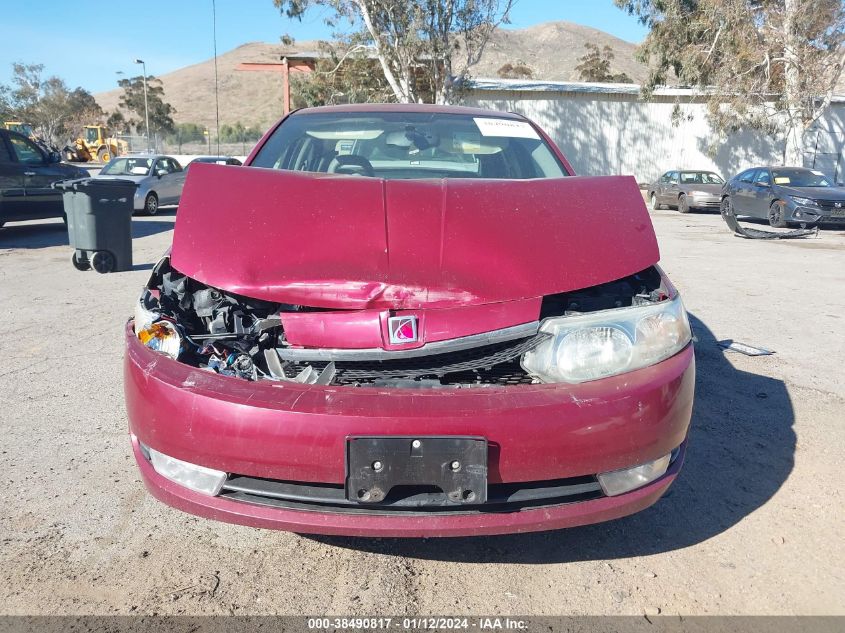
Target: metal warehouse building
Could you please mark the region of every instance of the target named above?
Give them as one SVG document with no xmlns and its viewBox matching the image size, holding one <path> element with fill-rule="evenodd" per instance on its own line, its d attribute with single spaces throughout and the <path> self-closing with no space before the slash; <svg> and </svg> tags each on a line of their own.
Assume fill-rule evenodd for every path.
<svg viewBox="0 0 845 633">
<path fill-rule="evenodd" d="M 668 169 L 707 169 L 715 171 L 727 178 L 750 165 L 781 164 L 783 143 L 758 131 L 750 130 L 735 134 L 723 141 L 714 143 L 715 137 L 707 120 L 705 105 L 690 89 L 659 88 L 651 101 L 641 101 L 638 85 L 489 79 L 472 80 L 464 99 L 464 104 L 521 113 L 535 121 L 549 133 L 571 161 L 577 173 L 584 175 L 633 174 L 639 182 L 649 182 Z M 804 165 L 824 171 L 840 183 L 845 181 L 845 159 L 842 154 L 845 141 L 845 96 L 837 96 L 824 114 L 804 136 Z M 673 123 L 673 113 L 677 103 L 681 116 Z"/>
</svg>

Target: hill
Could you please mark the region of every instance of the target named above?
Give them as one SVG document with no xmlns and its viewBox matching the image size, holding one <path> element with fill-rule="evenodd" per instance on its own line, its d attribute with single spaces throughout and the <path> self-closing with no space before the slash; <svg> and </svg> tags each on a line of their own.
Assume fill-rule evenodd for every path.
<svg viewBox="0 0 845 633">
<path fill-rule="evenodd" d="M 521 61 L 531 67 L 537 79 L 560 80 L 578 80 L 578 73 L 574 68 L 585 53 L 584 44 L 590 42 L 602 47 L 609 44 L 616 56 L 612 65 L 613 72 L 626 72 L 635 82 L 645 79 L 646 68 L 634 59 L 635 45 L 598 30 L 567 22 L 550 22 L 523 29 L 497 29 L 491 38 L 480 61 L 470 72 L 474 77 L 496 77 L 496 71 L 507 62 Z M 242 123 L 266 128 L 282 114 L 282 83 L 280 74 L 269 72 L 246 72 L 235 69 L 241 62 L 276 62 L 285 53 L 317 50 L 317 42 L 297 42 L 294 47 L 258 42 L 246 43 L 218 57 L 220 123 Z M 176 122 L 193 122 L 205 125 L 213 125 L 215 118 L 214 85 L 214 63 L 211 59 L 160 76 L 164 87 L 166 100 L 176 108 Z M 116 89 L 95 95 L 98 102 L 106 111 L 113 111 L 117 106 L 120 90 Z"/>
</svg>

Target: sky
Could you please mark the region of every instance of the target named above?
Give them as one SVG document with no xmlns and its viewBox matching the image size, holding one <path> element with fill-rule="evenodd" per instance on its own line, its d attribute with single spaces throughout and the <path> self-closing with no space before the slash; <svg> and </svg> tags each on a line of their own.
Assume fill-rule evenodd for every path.
<svg viewBox="0 0 845 633">
<path fill-rule="evenodd" d="M 140 3 L 117 0 L 32 0 L 9 3 L 2 13 L 3 45 L 0 49 L 0 83 L 9 84 L 12 62 L 43 63 L 45 76 L 58 75 L 72 88 L 80 86 L 94 93 L 115 88 L 121 72 L 131 76 L 141 74 L 141 68 L 132 62 L 138 58 L 145 60 L 148 75 L 160 75 L 213 57 L 212 0 L 144 0 Z M 290 34 L 297 40 L 330 39 L 332 30 L 324 25 L 326 9 L 313 9 L 300 21 L 286 19 L 273 5 L 272 0 L 216 0 L 218 55 L 250 41 L 278 42 L 281 35 Z M 517 0 L 508 28 L 522 28 L 548 21 L 563 20 L 597 28 L 630 42 L 641 42 L 647 31 L 632 17 L 615 7 L 612 0 Z"/>
</svg>

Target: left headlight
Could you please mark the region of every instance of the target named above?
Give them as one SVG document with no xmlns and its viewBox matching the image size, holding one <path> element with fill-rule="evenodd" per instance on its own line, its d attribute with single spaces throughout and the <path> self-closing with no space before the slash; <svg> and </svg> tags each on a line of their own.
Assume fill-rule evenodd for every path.
<svg viewBox="0 0 845 633">
<path fill-rule="evenodd" d="M 135 307 L 134 320 L 134 330 L 139 339 L 145 346 L 168 355 L 177 360 L 182 348 L 182 338 L 176 327 L 169 321 L 160 320 L 162 315 L 155 309 L 155 303 L 148 289 L 144 289 Z"/>
<path fill-rule="evenodd" d="M 817 206 L 815 200 L 808 198 L 804 197 L 790 196 L 793 201 L 797 204 L 803 206 Z"/>
<path fill-rule="evenodd" d="M 527 372 L 545 382 L 579 383 L 607 377 L 655 364 L 677 353 L 691 341 L 691 334 L 688 318 L 680 298 L 677 294 L 673 299 L 649 305 L 615 309 L 585 314 L 545 319 L 539 331 L 551 334 L 550 338 L 522 356 L 521 364 Z"/>
</svg>

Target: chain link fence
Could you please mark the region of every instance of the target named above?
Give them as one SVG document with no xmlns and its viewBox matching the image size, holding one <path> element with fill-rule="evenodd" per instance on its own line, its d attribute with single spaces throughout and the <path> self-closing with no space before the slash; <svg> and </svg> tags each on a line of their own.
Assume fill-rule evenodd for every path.
<svg viewBox="0 0 845 633">
<path fill-rule="evenodd" d="M 146 135 L 117 135 L 116 138 L 127 146 L 127 153 L 154 153 L 172 155 L 189 156 L 212 155 L 244 157 L 249 154 L 255 144 L 254 140 L 235 142 L 218 142 L 214 139 L 202 141 L 194 140 L 180 142 L 171 138 L 152 135 L 148 143 Z"/>
</svg>

